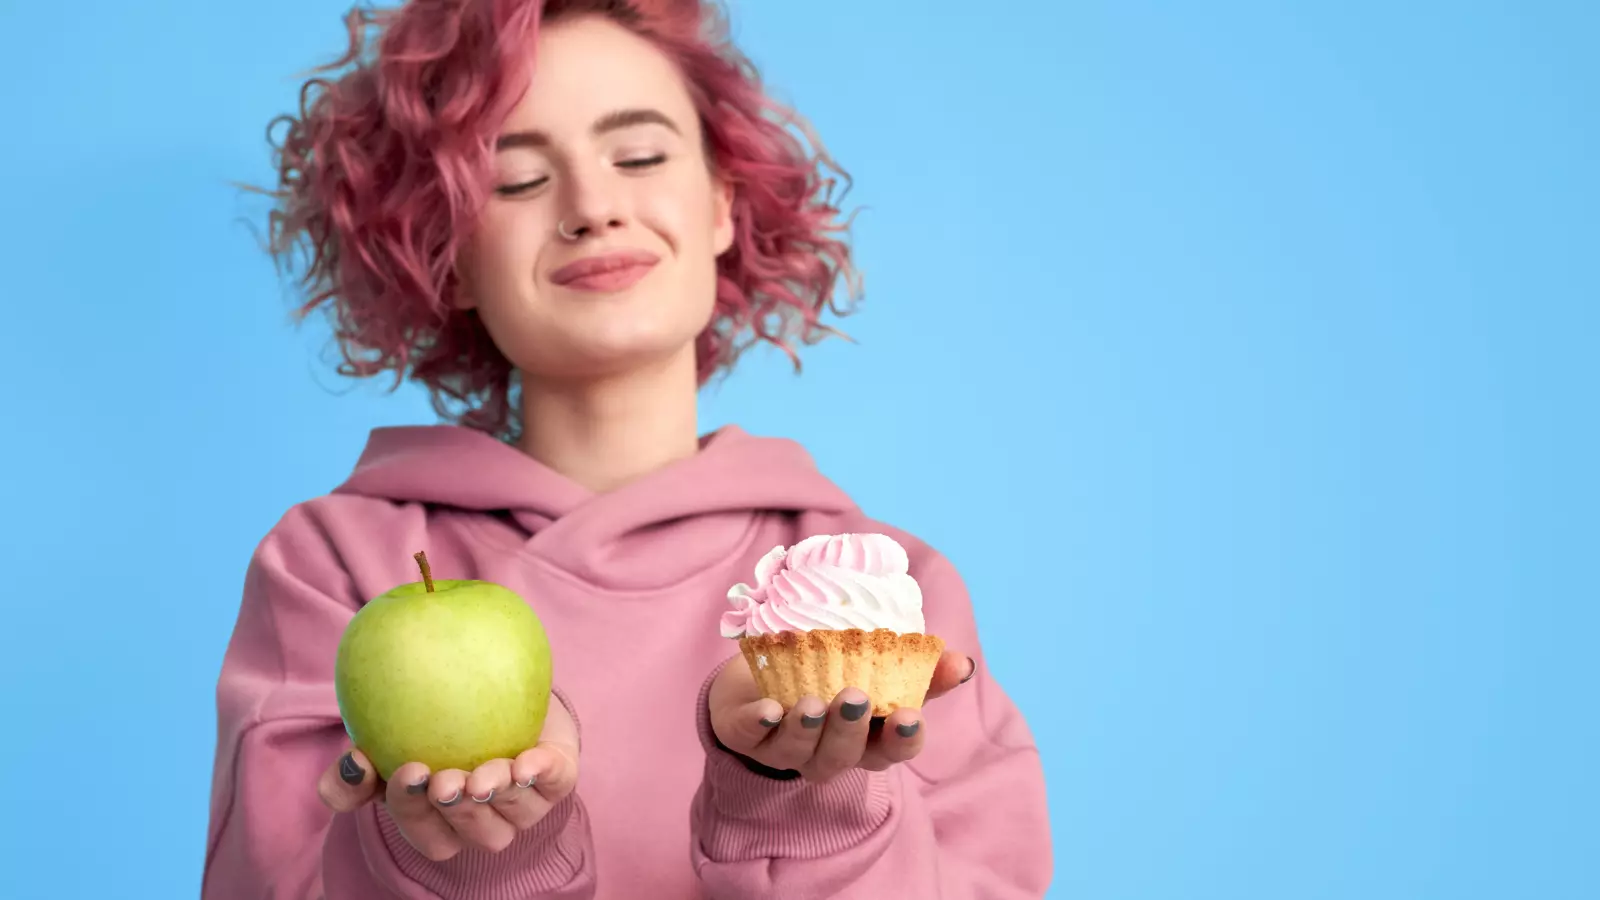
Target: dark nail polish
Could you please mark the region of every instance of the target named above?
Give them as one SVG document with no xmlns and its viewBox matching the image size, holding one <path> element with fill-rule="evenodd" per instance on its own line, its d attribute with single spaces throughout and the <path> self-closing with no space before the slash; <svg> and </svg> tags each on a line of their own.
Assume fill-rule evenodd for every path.
<svg viewBox="0 0 1600 900">
<path fill-rule="evenodd" d="M 824 713 L 815 715 L 803 715 L 801 719 L 801 723 L 804 728 L 813 729 L 821 726 L 826 717 Z"/>
<path fill-rule="evenodd" d="M 416 795 L 425 793 L 430 782 L 430 776 L 425 776 L 422 780 L 414 784 L 410 784 L 405 787 L 408 794 Z"/>
<path fill-rule="evenodd" d="M 440 806 L 449 807 L 456 805 L 461 801 L 463 795 L 462 791 L 458 789 L 451 797 L 438 802 Z"/>
<path fill-rule="evenodd" d="M 340 758 L 339 767 L 339 773 L 342 780 L 348 784 L 353 786 L 361 784 L 365 777 L 365 770 L 353 759 L 353 753 L 348 752 Z"/>
<path fill-rule="evenodd" d="M 902 723 L 896 726 L 896 732 L 903 738 L 911 738 L 917 733 L 920 727 L 920 722 Z"/>
<path fill-rule="evenodd" d="M 780 723 L 782 719 L 776 719 L 762 718 L 759 723 L 766 728 L 772 728 L 777 727 Z"/>
<path fill-rule="evenodd" d="M 842 705 L 841 714 L 846 721 L 856 721 L 860 719 L 868 712 L 870 705 L 866 700 L 860 702 L 846 703 Z"/>
<path fill-rule="evenodd" d="M 495 795 L 496 791 L 493 788 L 485 797 L 481 798 L 474 796 L 472 798 L 475 803 L 487 803 L 491 801 Z"/>
<path fill-rule="evenodd" d="M 976 661 L 972 658 L 968 656 L 970 668 L 969 673 L 958 683 L 964 684 L 971 680 L 975 676 L 977 666 Z"/>
</svg>

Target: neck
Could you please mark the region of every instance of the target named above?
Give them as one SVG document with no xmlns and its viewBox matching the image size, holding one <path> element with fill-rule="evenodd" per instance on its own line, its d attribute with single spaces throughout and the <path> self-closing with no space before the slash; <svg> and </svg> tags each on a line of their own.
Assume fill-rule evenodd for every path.
<svg viewBox="0 0 1600 900">
<path fill-rule="evenodd" d="M 523 376 L 521 402 L 523 433 L 518 446 L 533 458 L 596 493 L 608 491 L 698 452 L 697 389 L 694 349 L 692 345 L 677 355 L 653 366 L 604 379 L 575 382 L 556 382 Z"/>
</svg>

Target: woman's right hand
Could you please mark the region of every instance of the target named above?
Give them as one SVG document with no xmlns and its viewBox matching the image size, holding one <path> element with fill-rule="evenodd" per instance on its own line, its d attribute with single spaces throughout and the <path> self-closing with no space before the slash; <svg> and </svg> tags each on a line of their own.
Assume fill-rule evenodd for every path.
<svg viewBox="0 0 1600 900">
<path fill-rule="evenodd" d="M 514 758 L 490 760 L 469 773 L 457 769 L 430 772 L 423 763 L 407 763 L 398 768 L 387 783 L 377 777 L 373 766 L 359 750 L 352 749 L 332 763 L 322 774 L 317 785 L 322 801 L 335 812 L 351 812 L 379 798 L 407 840 L 423 855 L 433 861 L 446 861 L 468 846 L 497 853 L 510 845 L 519 833 L 534 826 L 576 787 L 579 763 L 577 724 L 562 704 L 553 696 L 539 744 Z"/>
</svg>

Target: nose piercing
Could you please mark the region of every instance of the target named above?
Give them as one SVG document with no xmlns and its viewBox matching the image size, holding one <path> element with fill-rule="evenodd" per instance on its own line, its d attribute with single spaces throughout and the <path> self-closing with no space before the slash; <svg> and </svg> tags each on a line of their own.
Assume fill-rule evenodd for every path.
<svg viewBox="0 0 1600 900">
<path fill-rule="evenodd" d="M 557 227 L 558 235 L 565 240 L 569 241 L 574 241 L 578 239 L 579 235 L 575 233 L 568 233 L 565 228 L 564 221 L 558 221 Z"/>
</svg>

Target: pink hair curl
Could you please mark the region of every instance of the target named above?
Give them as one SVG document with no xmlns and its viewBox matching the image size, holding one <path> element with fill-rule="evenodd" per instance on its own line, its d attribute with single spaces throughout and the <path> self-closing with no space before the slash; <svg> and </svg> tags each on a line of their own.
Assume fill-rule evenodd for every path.
<svg viewBox="0 0 1600 900">
<path fill-rule="evenodd" d="M 328 311 L 341 354 L 340 375 L 365 378 L 392 370 L 396 388 L 407 375 L 427 387 L 436 411 L 448 420 L 508 437 L 522 430 L 511 364 L 497 349 L 476 313 L 454 308 L 456 255 L 490 193 L 493 137 L 528 84 L 527 54 L 542 22 L 579 14 L 604 15 L 648 39 L 679 66 L 702 122 L 711 165 L 734 186 L 732 247 L 719 260 L 715 313 L 695 343 L 700 384 L 730 367 L 742 351 L 762 340 L 782 348 L 799 368 L 793 339 L 809 344 L 836 332 L 820 322 L 824 310 L 844 315 L 833 294 L 841 275 L 859 295 L 829 169 L 848 182 L 799 117 L 767 98 L 753 65 L 730 43 L 724 17 L 704 0 L 413 0 L 391 10 L 353 9 L 346 17 L 350 45 L 342 58 L 320 69 L 302 88 L 299 114 L 274 120 L 277 206 L 269 216 L 271 251 L 282 267 L 291 266 L 298 253 L 304 267 L 302 317 L 321 307 Z"/>
</svg>

